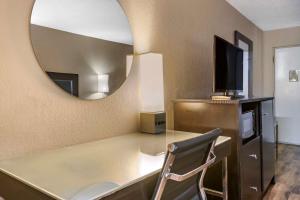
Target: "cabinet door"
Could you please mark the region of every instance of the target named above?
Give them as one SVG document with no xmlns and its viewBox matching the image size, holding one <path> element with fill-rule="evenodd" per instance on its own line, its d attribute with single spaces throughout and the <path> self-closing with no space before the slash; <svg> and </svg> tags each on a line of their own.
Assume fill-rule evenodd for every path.
<svg viewBox="0 0 300 200">
<path fill-rule="evenodd" d="M 261 166 L 260 145 L 260 139 L 258 136 L 257 138 L 248 143 L 242 147 L 241 167 L 242 177 L 241 176 L 242 182 L 242 199 L 249 200 L 259 200 L 261 197 Z"/>
<path fill-rule="evenodd" d="M 267 189 L 275 173 L 275 155 L 276 151 L 274 123 L 273 105 L 273 101 L 271 99 L 270 101 L 266 101 L 261 103 L 262 121 L 262 131 L 261 129 L 262 137 L 262 175 L 263 181 L 262 179 L 263 191 Z"/>
</svg>

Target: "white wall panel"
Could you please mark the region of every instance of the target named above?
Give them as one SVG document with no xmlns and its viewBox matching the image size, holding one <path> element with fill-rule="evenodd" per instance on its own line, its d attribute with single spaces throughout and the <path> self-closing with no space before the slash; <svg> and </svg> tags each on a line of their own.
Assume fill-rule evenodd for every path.
<svg viewBox="0 0 300 200">
<path fill-rule="evenodd" d="M 275 115 L 279 124 L 279 142 L 292 144 L 296 144 L 300 145 L 300 134 L 299 130 L 300 124 L 300 82 L 289 82 L 289 70 L 300 70 L 300 45 L 299 47 L 281 48 L 275 50 Z"/>
</svg>

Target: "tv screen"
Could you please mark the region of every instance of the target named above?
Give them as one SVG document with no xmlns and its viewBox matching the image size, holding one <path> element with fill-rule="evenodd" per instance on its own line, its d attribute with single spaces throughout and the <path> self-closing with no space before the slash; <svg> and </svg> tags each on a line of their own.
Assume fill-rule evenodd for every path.
<svg viewBox="0 0 300 200">
<path fill-rule="evenodd" d="M 243 50 L 235 46 L 223 39 L 215 35 L 215 92 L 236 91 L 243 91 Z"/>
</svg>

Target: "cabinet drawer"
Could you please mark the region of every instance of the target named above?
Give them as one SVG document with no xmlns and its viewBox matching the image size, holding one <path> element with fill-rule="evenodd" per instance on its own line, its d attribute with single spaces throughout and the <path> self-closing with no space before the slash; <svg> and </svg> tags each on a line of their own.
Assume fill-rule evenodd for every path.
<svg viewBox="0 0 300 200">
<path fill-rule="evenodd" d="M 244 146 L 242 147 L 241 162 L 241 167 L 242 195 L 242 199 L 253 200 L 257 200 L 261 198 L 261 163 L 260 142 L 260 137 L 258 137 Z"/>
</svg>

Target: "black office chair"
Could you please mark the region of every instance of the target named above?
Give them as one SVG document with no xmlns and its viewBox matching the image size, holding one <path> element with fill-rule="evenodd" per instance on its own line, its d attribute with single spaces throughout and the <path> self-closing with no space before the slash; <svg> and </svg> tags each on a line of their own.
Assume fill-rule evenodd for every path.
<svg viewBox="0 0 300 200">
<path fill-rule="evenodd" d="M 216 157 L 214 154 L 214 147 L 217 139 L 221 132 L 221 129 L 216 129 L 198 137 L 175 143 L 168 145 L 168 150 L 164 164 L 151 200 L 206 200 L 206 196 L 203 185 L 203 181 L 207 168 L 214 163 Z"/>
</svg>

